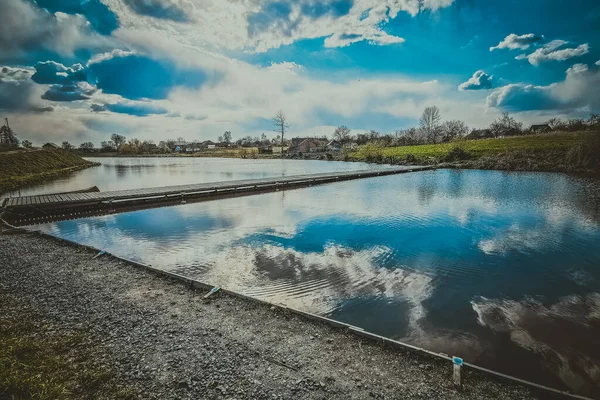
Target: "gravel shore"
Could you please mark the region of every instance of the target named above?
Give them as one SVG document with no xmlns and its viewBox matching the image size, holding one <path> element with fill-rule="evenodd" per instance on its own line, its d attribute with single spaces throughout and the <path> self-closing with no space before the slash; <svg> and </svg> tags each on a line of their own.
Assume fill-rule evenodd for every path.
<svg viewBox="0 0 600 400">
<path fill-rule="evenodd" d="M 88 249 L 64 244 L 56 240 L 34 234 L 0 233 L 0 293 L 17 299 L 17 304 L 0 304 L 0 313 L 18 314 L 20 308 L 34 311 L 37 322 L 66 333 L 86 332 L 99 350 L 98 360 L 114 371 L 121 384 L 136 387 L 141 398 L 156 399 L 425 399 L 525 399 L 549 398 L 528 388 L 472 371 L 465 371 L 463 391 L 456 391 L 451 384 L 451 364 L 427 356 L 368 340 L 342 329 L 338 329 L 275 308 L 219 293 L 210 302 L 203 299 L 205 293 L 192 290 L 184 284 L 135 267 L 128 263 L 109 257 L 92 258 L 95 253 Z"/>
</svg>

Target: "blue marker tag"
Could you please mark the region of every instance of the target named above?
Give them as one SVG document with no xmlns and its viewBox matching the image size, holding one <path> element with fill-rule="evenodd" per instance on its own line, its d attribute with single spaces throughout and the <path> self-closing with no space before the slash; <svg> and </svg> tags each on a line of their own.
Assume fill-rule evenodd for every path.
<svg viewBox="0 0 600 400">
<path fill-rule="evenodd" d="M 453 363 L 457 365 L 462 366 L 463 364 L 463 359 L 455 356 L 453 356 L 452 359 Z"/>
<path fill-rule="evenodd" d="M 106 252 L 105 250 L 101 250 L 98 254 L 93 257 L 93 259 L 95 259 L 105 254 Z"/>
</svg>

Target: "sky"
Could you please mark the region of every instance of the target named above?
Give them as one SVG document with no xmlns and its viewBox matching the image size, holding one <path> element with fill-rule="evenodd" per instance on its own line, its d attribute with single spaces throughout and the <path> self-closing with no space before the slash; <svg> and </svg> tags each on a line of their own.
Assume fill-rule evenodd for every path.
<svg viewBox="0 0 600 400">
<path fill-rule="evenodd" d="M 76 145 L 88 140 L 98 144 L 114 133 L 157 141 L 182 137 L 187 140 L 212 140 L 230 130 L 234 140 L 246 136 L 276 136 L 270 119 L 280 108 L 288 116 L 290 137 L 331 135 L 337 125 L 345 124 L 356 133 L 373 129 L 385 134 L 416 125 L 425 106 L 437 105 L 444 120 L 462 119 L 472 128 L 484 127 L 506 110 L 525 124 L 540 123 L 552 117 L 573 118 L 600 111 L 600 2 L 594 0 L 141 0 L 0 0 L 3 19 L 0 28 L 0 117 L 7 118 L 19 137 L 39 144 L 67 140 Z"/>
</svg>

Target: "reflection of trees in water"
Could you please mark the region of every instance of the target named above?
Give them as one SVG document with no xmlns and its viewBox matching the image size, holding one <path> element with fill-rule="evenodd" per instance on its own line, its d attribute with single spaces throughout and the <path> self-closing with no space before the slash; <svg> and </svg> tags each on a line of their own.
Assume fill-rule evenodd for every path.
<svg viewBox="0 0 600 400">
<path fill-rule="evenodd" d="M 118 178 L 122 178 L 127 176 L 129 174 L 137 176 L 142 176 L 145 171 L 149 169 L 152 169 L 156 167 L 156 165 L 131 165 L 117 164 L 115 165 L 104 165 L 104 168 L 109 169 L 114 169 Z"/>
<path fill-rule="evenodd" d="M 464 178 L 466 171 L 462 170 L 456 170 L 453 174 L 449 175 L 448 184 L 448 191 L 453 197 L 458 198 L 462 197 L 463 190 L 464 184 L 465 179 Z"/>
<path fill-rule="evenodd" d="M 595 177 L 570 177 L 577 185 L 579 189 L 579 195 L 573 196 L 572 201 L 582 213 L 585 217 L 589 218 L 598 223 L 600 223 L 600 176 Z"/>
<path fill-rule="evenodd" d="M 428 206 L 435 197 L 441 197 L 456 200 L 464 198 L 478 198 L 483 201 L 488 200 L 498 204 L 504 204 L 511 208 L 511 203 L 523 204 L 529 207 L 534 207 L 539 211 L 547 208 L 551 213 L 553 208 L 558 207 L 569 209 L 572 214 L 578 214 L 582 217 L 591 219 L 600 224 L 600 177 L 579 177 L 556 173 L 491 171 L 473 170 L 447 170 L 437 172 L 437 176 L 424 174 L 417 176 L 418 180 L 416 190 L 420 204 Z"/>
<path fill-rule="evenodd" d="M 426 205 L 430 204 L 432 199 L 436 196 L 437 189 L 436 187 L 437 185 L 433 182 L 428 181 L 424 181 L 418 185 L 417 189 L 419 201 L 420 205 Z"/>
</svg>

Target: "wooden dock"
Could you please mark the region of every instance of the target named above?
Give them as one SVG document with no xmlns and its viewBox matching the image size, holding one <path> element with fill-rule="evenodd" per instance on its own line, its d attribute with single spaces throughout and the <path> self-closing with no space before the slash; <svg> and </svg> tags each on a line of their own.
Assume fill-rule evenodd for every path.
<svg viewBox="0 0 600 400">
<path fill-rule="evenodd" d="M 406 173 L 434 169 L 430 166 L 418 166 L 326 173 L 230 181 L 138 189 L 101 192 L 76 192 L 4 198 L 0 205 L 4 210 L 2 216 L 6 221 L 19 225 L 24 225 L 62 219 L 78 218 L 96 213 L 104 214 L 108 209 L 118 213 L 117 208 L 148 208 L 149 203 L 155 207 L 162 203 L 179 203 L 183 201 L 250 194 L 283 189 L 289 189 L 333 182 Z"/>
</svg>

